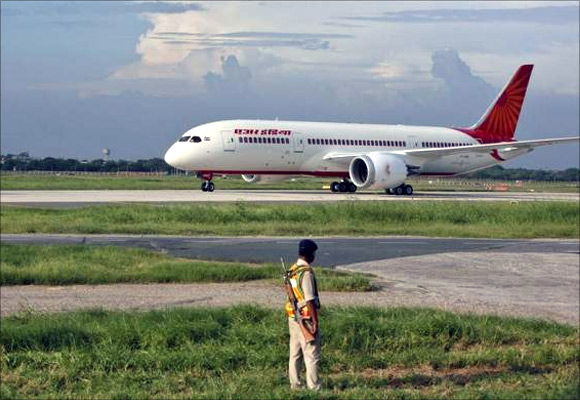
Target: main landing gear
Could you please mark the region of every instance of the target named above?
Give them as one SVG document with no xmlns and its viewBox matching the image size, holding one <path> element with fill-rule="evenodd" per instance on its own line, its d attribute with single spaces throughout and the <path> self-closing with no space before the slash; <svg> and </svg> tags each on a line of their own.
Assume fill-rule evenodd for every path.
<svg viewBox="0 0 580 400">
<path fill-rule="evenodd" d="M 344 193 L 348 192 L 352 193 L 356 192 L 357 188 L 355 184 L 347 180 L 343 180 L 340 182 L 332 182 L 330 186 L 331 191 L 335 193 L 340 192 L 340 193 Z"/>
<path fill-rule="evenodd" d="M 213 192 L 215 189 L 215 184 L 211 181 L 213 177 L 213 174 L 209 173 L 211 174 L 201 174 L 197 176 L 205 180 L 202 182 L 201 186 L 201 190 L 204 192 Z"/>
<path fill-rule="evenodd" d="M 405 195 L 409 196 L 413 194 L 413 188 L 411 185 L 403 184 L 395 188 L 390 189 L 386 189 L 386 194 L 393 195 Z"/>
</svg>

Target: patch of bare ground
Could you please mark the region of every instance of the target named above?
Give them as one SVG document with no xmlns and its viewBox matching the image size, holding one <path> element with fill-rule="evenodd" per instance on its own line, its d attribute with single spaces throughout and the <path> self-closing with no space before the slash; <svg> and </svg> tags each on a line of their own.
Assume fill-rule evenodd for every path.
<svg viewBox="0 0 580 400">
<path fill-rule="evenodd" d="M 386 386 L 394 388 L 405 387 L 409 386 L 414 387 L 422 387 L 438 385 L 448 382 L 457 385 L 465 385 L 473 381 L 492 378 L 511 371 L 510 367 L 504 364 L 490 365 L 482 365 L 458 368 L 437 368 L 427 364 L 410 367 L 397 365 L 386 368 L 376 369 L 369 368 L 354 374 L 367 381 L 374 381 L 376 386 Z M 331 377 L 337 378 L 346 376 L 344 372 L 331 374 Z M 545 370 L 538 370 L 538 373 L 548 372 Z"/>
</svg>

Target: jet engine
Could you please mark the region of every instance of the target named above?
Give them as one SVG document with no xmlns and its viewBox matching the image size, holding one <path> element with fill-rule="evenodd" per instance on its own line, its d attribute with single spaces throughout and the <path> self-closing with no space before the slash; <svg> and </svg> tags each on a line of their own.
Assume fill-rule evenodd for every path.
<svg viewBox="0 0 580 400">
<path fill-rule="evenodd" d="M 388 189 L 397 187 L 404 183 L 407 176 L 407 167 L 404 161 L 399 157 L 391 155 L 377 154 L 370 154 L 356 157 L 352 159 L 349 168 L 349 173 L 351 181 L 359 188 L 363 189 L 367 188 L 376 189 Z"/>
<path fill-rule="evenodd" d="M 241 174 L 242 178 L 245 182 L 252 183 L 267 183 L 280 182 L 289 179 L 289 176 L 283 175 L 263 175 L 245 174 Z"/>
</svg>

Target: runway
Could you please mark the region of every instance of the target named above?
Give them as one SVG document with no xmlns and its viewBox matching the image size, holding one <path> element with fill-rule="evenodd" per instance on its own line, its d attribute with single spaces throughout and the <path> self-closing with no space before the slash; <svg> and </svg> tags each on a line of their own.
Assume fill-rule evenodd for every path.
<svg viewBox="0 0 580 400">
<path fill-rule="evenodd" d="M 333 193 L 319 190 L 315 191 L 263 190 L 218 190 L 212 193 L 202 192 L 198 190 L 98 190 L 76 191 L 28 191 L 22 190 L 0 191 L 0 201 L 2 205 L 61 206 L 65 207 L 107 203 L 164 203 L 231 202 L 253 202 L 274 203 L 285 202 L 296 203 L 342 201 L 507 201 L 511 202 L 528 201 L 580 201 L 579 193 L 500 192 L 417 192 L 411 196 L 396 196 L 373 192 L 365 192 L 350 194 Z"/>
<path fill-rule="evenodd" d="M 579 290 L 580 244 L 578 240 L 512 240 L 406 237 L 355 238 L 334 237 L 315 238 L 320 248 L 314 265 L 374 274 L 377 291 L 361 293 L 321 293 L 323 304 L 385 306 L 395 305 L 433 307 L 454 311 L 544 318 L 578 325 L 580 308 Z M 181 306 L 224 306 L 250 302 L 277 308 L 283 305 L 283 292 L 279 286 L 271 282 L 248 282 L 216 284 L 181 284 L 38 286 L 3 286 L 1 292 L 2 316 L 28 309 L 54 312 L 94 307 L 135 310 Z M 109 235 L 1 235 L 3 243 L 23 243 L 109 245 L 146 248 L 180 257 L 253 262 L 278 262 L 282 255 L 289 264 L 296 256 L 298 238 L 215 238 Z"/>
</svg>

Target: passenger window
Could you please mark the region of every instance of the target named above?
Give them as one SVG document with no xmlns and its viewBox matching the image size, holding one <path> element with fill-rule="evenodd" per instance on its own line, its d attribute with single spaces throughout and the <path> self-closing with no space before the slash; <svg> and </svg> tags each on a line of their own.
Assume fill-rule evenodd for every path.
<svg viewBox="0 0 580 400">
<path fill-rule="evenodd" d="M 189 140 L 190 136 L 183 136 L 177 141 L 181 142 L 185 142 Z"/>
</svg>

